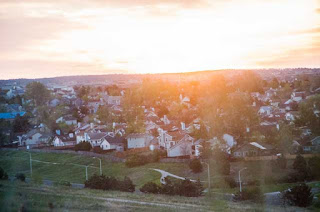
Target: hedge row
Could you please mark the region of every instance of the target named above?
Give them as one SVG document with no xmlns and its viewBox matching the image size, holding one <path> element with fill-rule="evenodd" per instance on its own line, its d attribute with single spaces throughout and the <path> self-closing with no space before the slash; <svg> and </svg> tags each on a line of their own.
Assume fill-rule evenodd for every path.
<svg viewBox="0 0 320 212">
<path fill-rule="evenodd" d="M 187 179 L 185 180 L 181 180 L 174 182 L 167 178 L 165 178 L 165 184 L 159 185 L 156 184 L 152 182 L 147 182 L 149 183 L 144 184 L 140 191 L 146 193 L 162 194 L 169 195 L 177 195 L 189 197 L 197 197 L 202 195 L 203 189 L 202 184 L 199 182 L 201 181 L 193 182 Z"/>
<path fill-rule="evenodd" d="M 132 182 L 130 178 L 126 177 L 125 176 L 124 180 L 119 180 L 113 177 L 107 177 L 103 175 L 99 176 L 95 174 L 86 181 L 85 182 L 85 188 L 97 189 L 104 190 L 117 190 L 127 192 L 134 192 L 135 190 L 135 186 Z"/>
</svg>

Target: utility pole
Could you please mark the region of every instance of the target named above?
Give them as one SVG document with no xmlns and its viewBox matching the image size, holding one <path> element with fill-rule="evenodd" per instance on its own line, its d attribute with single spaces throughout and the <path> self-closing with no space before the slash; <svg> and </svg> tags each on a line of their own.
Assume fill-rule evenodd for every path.
<svg viewBox="0 0 320 212">
<path fill-rule="evenodd" d="M 208 173 L 208 192 L 210 196 L 210 190 L 211 186 L 210 181 L 210 167 L 208 163 L 204 162 L 201 163 L 205 163 L 207 165 Z"/>
<path fill-rule="evenodd" d="M 85 166 L 86 170 L 86 180 L 88 180 L 88 166 Z"/>
<path fill-rule="evenodd" d="M 100 164 L 100 177 L 102 174 L 102 160 L 100 158 L 94 157 L 92 157 L 99 160 Z"/>
<path fill-rule="evenodd" d="M 32 179 L 32 156 L 30 152 L 24 152 L 28 154 L 29 154 L 29 158 L 30 170 L 30 175 Z"/>
<path fill-rule="evenodd" d="M 246 169 L 248 168 L 246 167 L 244 168 L 240 170 L 239 170 L 238 174 L 239 172 L 239 180 L 240 194 L 242 192 L 242 188 L 241 175 L 241 171 L 245 170 Z"/>
</svg>

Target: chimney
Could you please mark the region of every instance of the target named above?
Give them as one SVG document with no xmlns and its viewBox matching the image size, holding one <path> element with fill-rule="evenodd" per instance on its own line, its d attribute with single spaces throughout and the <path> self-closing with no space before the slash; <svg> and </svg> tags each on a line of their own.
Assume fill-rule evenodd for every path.
<svg viewBox="0 0 320 212">
<path fill-rule="evenodd" d="M 184 130 L 185 130 L 185 123 L 183 122 L 181 122 L 181 129 Z"/>
</svg>

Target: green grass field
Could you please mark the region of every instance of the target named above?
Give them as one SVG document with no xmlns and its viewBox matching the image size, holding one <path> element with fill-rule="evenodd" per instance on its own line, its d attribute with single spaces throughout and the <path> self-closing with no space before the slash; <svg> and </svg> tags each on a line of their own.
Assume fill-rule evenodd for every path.
<svg viewBox="0 0 320 212">
<path fill-rule="evenodd" d="M 89 177 L 96 173 L 99 174 L 99 160 L 94 158 L 81 155 L 71 154 L 43 153 L 31 153 L 33 162 L 32 161 L 33 176 L 35 176 L 54 181 L 65 180 L 74 183 L 84 183 L 85 179 L 85 167 L 73 165 L 71 164 L 90 165 L 97 168 L 88 167 L 88 173 Z M 119 178 L 127 176 L 131 178 L 135 185 L 139 187 L 147 182 L 152 181 L 158 183 L 162 174 L 150 169 L 154 168 L 161 169 L 183 177 L 189 177 L 193 179 L 197 179 L 206 180 L 206 172 L 199 174 L 193 174 L 190 170 L 187 164 L 179 163 L 151 163 L 143 166 L 132 168 L 127 168 L 124 163 L 118 163 L 109 161 L 105 159 L 102 159 L 102 166 L 103 174 L 107 176 L 113 176 Z M 23 173 L 28 177 L 30 177 L 30 173 L 29 154 L 23 151 L 0 150 L 0 165 L 10 176 L 14 176 L 17 173 Z M 48 163 L 42 163 L 37 161 L 50 162 Z M 50 163 L 59 163 L 55 165 Z"/>
</svg>

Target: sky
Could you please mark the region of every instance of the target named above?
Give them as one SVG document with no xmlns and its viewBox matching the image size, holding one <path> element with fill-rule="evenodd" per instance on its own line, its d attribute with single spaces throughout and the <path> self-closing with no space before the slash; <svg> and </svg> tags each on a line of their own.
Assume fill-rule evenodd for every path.
<svg viewBox="0 0 320 212">
<path fill-rule="evenodd" d="M 0 0 L 0 79 L 25 78 L 37 78 L 72 75 L 144 73 L 166 73 L 221 69 L 283 68 L 306 67 L 320 67 L 320 0 L 24 0 Z"/>
</svg>

